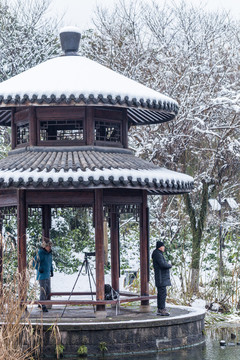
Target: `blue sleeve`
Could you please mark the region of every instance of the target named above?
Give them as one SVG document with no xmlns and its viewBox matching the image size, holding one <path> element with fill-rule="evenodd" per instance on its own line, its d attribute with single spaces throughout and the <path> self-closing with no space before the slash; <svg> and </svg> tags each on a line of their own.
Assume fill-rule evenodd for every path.
<svg viewBox="0 0 240 360">
<path fill-rule="evenodd" d="M 33 262 L 33 266 L 37 271 L 42 272 L 43 272 L 43 269 L 41 269 L 41 265 L 43 262 L 43 257 L 41 253 L 41 251 L 39 251 L 37 255 L 34 258 Z"/>
</svg>

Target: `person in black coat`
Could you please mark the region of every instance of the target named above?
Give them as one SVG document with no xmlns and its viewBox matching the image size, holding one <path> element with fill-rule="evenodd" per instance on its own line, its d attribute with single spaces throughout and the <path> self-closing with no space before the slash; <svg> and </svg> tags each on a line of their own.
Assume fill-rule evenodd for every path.
<svg viewBox="0 0 240 360">
<path fill-rule="evenodd" d="M 170 314 L 166 311 L 165 304 L 167 292 L 166 288 L 167 286 L 171 286 L 170 273 L 169 269 L 173 266 L 172 265 L 168 263 L 165 259 L 163 254 L 165 250 L 165 247 L 163 242 L 159 241 L 157 241 L 156 245 L 156 249 L 153 251 L 152 256 L 154 270 L 155 276 L 155 285 L 157 288 L 157 302 L 158 308 L 157 315 L 165 316 L 169 316 Z"/>
</svg>

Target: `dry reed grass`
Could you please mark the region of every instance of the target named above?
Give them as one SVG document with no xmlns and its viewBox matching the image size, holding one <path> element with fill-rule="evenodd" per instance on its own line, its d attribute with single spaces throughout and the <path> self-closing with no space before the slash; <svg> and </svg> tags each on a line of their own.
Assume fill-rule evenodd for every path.
<svg viewBox="0 0 240 360">
<path fill-rule="evenodd" d="M 30 321 L 30 314 L 26 306 L 21 303 L 21 289 L 29 289 L 29 278 L 29 274 L 22 279 L 17 273 L 12 277 L 7 278 L 0 290 L 0 360 L 35 360 L 39 359 L 42 345 L 43 334 L 43 330 L 41 325 L 33 327 Z M 30 297 L 34 298 L 33 293 Z"/>
</svg>

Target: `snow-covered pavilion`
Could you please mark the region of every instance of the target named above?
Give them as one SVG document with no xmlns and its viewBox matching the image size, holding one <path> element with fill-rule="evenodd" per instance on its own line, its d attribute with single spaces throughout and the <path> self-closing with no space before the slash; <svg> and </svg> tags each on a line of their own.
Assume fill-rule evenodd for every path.
<svg viewBox="0 0 240 360">
<path fill-rule="evenodd" d="M 98 312 L 105 309 L 104 292 L 104 238 L 103 229 L 104 215 L 109 216 L 111 227 L 111 267 L 112 287 L 119 291 L 119 214 L 137 207 L 140 220 L 140 255 L 141 305 L 149 305 L 149 231 L 147 198 L 148 194 L 170 195 L 190 192 L 193 187 L 192 177 L 160 167 L 136 157 L 128 147 L 128 131 L 131 126 L 151 125 L 173 120 L 178 112 L 178 104 L 174 100 L 117 73 L 91 60 L 77 54 L 81 34 L 73 28 L 66 28 L 60 34 L 64 55 L 51 59 L 0 84 L 0 126 L 11 126 L 12 136 L 12 149 L 6 158 L 0 160 L 0 209 L 2 219 L 8 208 L 13 208 L 17 210 L 18 242 L 18 267 L 20 273 L 24 273 L 26 268 L 26 232 L 29 208 L 40 208 L 42 212 L 42 220 L 43 236 L 48 237 L 51 225 L 51 207 L 75 207 L 88 206 L 93 208 L 93 220 L 95 228 L 96 278 L 96 303 Z"/>
</svg>

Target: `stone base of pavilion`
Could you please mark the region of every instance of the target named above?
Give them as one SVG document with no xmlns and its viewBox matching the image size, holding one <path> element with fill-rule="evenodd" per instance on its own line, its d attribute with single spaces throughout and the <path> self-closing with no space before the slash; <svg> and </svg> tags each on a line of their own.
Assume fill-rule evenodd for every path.
<svg viewBox="0 0 240 360">
<path fill-rule="evenodd" d="M 169 351 L 202 344 L 204 341 L 204 323 L 205 311 L 201 309 L 196 309 L 188 307 L 169 305 L 166 309 L 171 313 L 169 317 L 157 316 L 156 300 L 151 300 L 147 311 L 137 303 L 133 303 L 114 305 L 106 305 L 105 311 L 103 316 L 99 316 L 99 312 L 96 312 L 94 306 L 78 305 L 52 305 L 52 307 L 47 313 L 43 313 L 37 305 L 28 306 L 29 316 L 32 325 L 42 325 L 44 333 L 44 343 L 43 350 L 44 358 L 55 358 L 55 351 L 56 345 L 51 337 L 50 326 L 56 323 L 59 328 L 61 339 L 61 343 L 64 347 L 63 356 L 73 359 L 78 356 L 77 354 L 78 350 L 82 345 L 86 346 L 88 357 L 101 358 L 104 354 L 104 357 L 117 357 L 135 355 L 156 353 L 169 350 Z"/>
</svg>

